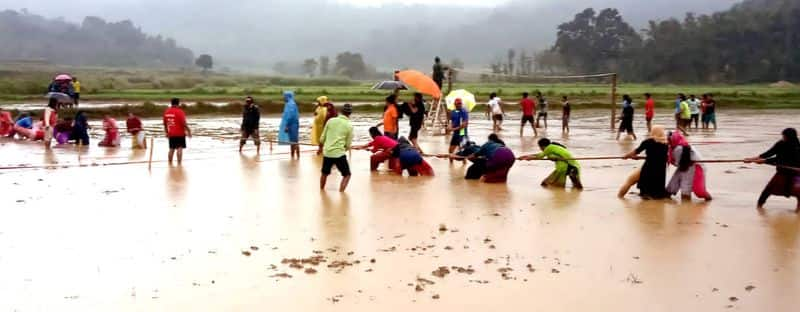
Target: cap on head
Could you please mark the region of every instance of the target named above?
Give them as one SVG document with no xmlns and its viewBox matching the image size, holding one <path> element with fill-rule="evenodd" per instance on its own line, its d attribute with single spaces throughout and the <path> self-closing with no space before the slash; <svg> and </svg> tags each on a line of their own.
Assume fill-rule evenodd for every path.
<svg viewBox="0 0 800 312">
<path fill-rule="evenodd" d="M 351 104 L 347 103 L 343 105 L 342 112 L 345 114 L 351 114 L 353 110 L 353 106 Z"/>
</svg>

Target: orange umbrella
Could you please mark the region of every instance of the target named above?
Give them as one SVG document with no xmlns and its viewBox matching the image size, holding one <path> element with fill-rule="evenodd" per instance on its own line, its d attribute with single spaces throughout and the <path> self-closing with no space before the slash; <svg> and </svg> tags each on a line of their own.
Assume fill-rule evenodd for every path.
<svg viewBox="0 0 800 312">
<path fill-rule="evenodd" d="M 417 90 L 421 93 L 429 95 L 435 98 L 441 98 L 442 94 L 441 90 L 437 84 L 429 77 L 423 73 L 415 70 L 405 70 L 397 73 L 397 77 L 403 82 L 407 85 L 412 87 Z"/>
</svg>

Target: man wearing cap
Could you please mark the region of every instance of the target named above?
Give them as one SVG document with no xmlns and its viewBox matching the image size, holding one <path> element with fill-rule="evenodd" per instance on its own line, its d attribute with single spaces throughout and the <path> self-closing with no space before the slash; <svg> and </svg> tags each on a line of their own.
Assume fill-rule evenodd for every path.
<svg viewBox="0 0 800 312">
<path fill-rule="evenodd" d="M 352 105 L 345 104 L 340 115 L 329 120 L 326 124 L 321 135 L 318 153 L 323 155 L 322 174 L 320 180 L 320 189 L 324 190 L 327 181 L 327 177 L 331 174 L 331 170 L 334 164 L 343 177 L 339 189 L 340 193 L 345 191 L 350 180 L 351 174 L 348 162 L 345 154 L 351 147 L 353 135 L 353 129 L 349 117 L 352 112 Z"/>
<path fill-rule="evenodd" d="M 469 121 L 469 114 L 463 107 L 462 100 L 459 98 L 454 101 L 455 109 L 451 113 L 450 125 L 448 129 L 452 134 L 449 149 L 449 153 L 452 154 L 460 146 L 467 136 L 467 129 Z"/>
</svg>

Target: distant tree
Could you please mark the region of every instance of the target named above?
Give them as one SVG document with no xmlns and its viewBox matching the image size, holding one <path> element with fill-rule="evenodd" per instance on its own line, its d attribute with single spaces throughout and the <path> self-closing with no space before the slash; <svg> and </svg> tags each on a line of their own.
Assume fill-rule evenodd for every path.
<svg viewBox="0 0 800 312">
<path fill-rule="evenodd" d="M 503 73 L 503 65 L 502 61 L 498 60 L 496 60 L 489 65 L 489 66 L 492 73 L 496 75 L 499 74 Z"/>
<path fill-rule="evenodd" d="M 313 77 L 317 69 L 319 63 L 314 59 L 312 58 L 308 58 L 310 59 L 306 59 L 303 63 L 303 68 L 304 74 L 309 75 L 307 76 Z"/>
<path fill-rule="evenodd" d="M 368 68 L 363 59 L 362 55 L 358 53 L 344 52 L 336 56 L 335 72 L 340 75 L 353 79 L 365 78 L 368 72 Z"/>
<path fill-rule="evenodd" d="M 514 60 L 516 55 L 516 51 L 513 49 L 509 49 L 507 53 L 508 62 L 507 65 L 507 73 L 505 74 L 511 75 L 515 74 L 514 73 Z"/>
<path fill-rule="evenodd" d="M 203 68 L 203 71 L 206 72 L 211 69 L 213 68 L 213 57 L 207 54 L 202 54 L 196 59 L 195 64 L 199 67 Z"/>
<path fill-rule="evenodd" d="M 328 76 L 329 72 L 330 60 L 328 56 L 322 56 L 319 58 L 320 74 L 322 76 Z"/>
<path fill-rule="evenodd" d="M 632 55 L 628 53 L 640 49 L 643 41 L 641 37 L 629 24 L 625 22 L 616 9 L 605 9 L 598 14 L 593 9 L 589 8 L 575 15 L 572 21 L 559 25 L 557 37 L 553 50 L 562 56 L 566 65 L 570 70 L 578 72 L 617 71 L 621 60 Z"/>
<path fill-rule="evenodd" d="M 558 53 L 554 51 L 550 50 L 546 50 L 535 54 L 531 61 L 536 63 L 536 68 L 542 71 L 546 71 L 551 74 L 553 74 L 565 68 L 564 63 L 562 56 Z"/>
<path fill-rule="evenodd" d="M 291 67 L 288 62 L 284 61 L 280 61 L 276 63 L 275 63 L 272 68 L 276 73 L 284 75 L 287 75 L 291 73 Z"/>
</svg>

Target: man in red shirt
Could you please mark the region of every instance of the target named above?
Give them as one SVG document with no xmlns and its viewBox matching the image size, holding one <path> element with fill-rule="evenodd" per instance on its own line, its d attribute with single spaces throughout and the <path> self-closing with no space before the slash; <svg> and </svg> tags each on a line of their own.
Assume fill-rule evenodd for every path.
<svg viewBox="0 0 800 312">
<path fill-rule="evenodd" d="M 651 94 L 650 93 L 646 93 L 645 95 L 646 99 L 645 107 L 646 117 L 648 132 L 652 130 L 652 121 L 654 117 L 655 111 L 654 112 L 655 106 L 655 102 L 652 98 Z"/>
<path fill-rule="evenodd" d="M 169 152 L 168 156 L 169 164 L 172 165 L 174 153 L 177 149 L 177 160 L 179 166 L 182 162 L 182 152 L 186 147 L 186 136 L 191 137 L 191 131 L 187 125 L 185 113 L 179 108 L 180 100 L 174 97 L 171 101 L 171 107 L 166 110 L 163 117 L 164 129 L 169 141 Z"/>
<path fill-rule="evenodd" d="M 523 136 L 524 125 L 529 121 L 534 132 L 535 136 L 538 136 L 538 132 L 535 126 L 534 121 L 536 103 L 533 100 L 529 99 L 529 95 L 528 91 L 523 93 L 523 98 L 520 102 L 521 107 L 523 115 L 521 122 L 520 132 L 520 136 Z"/>
</svg>

